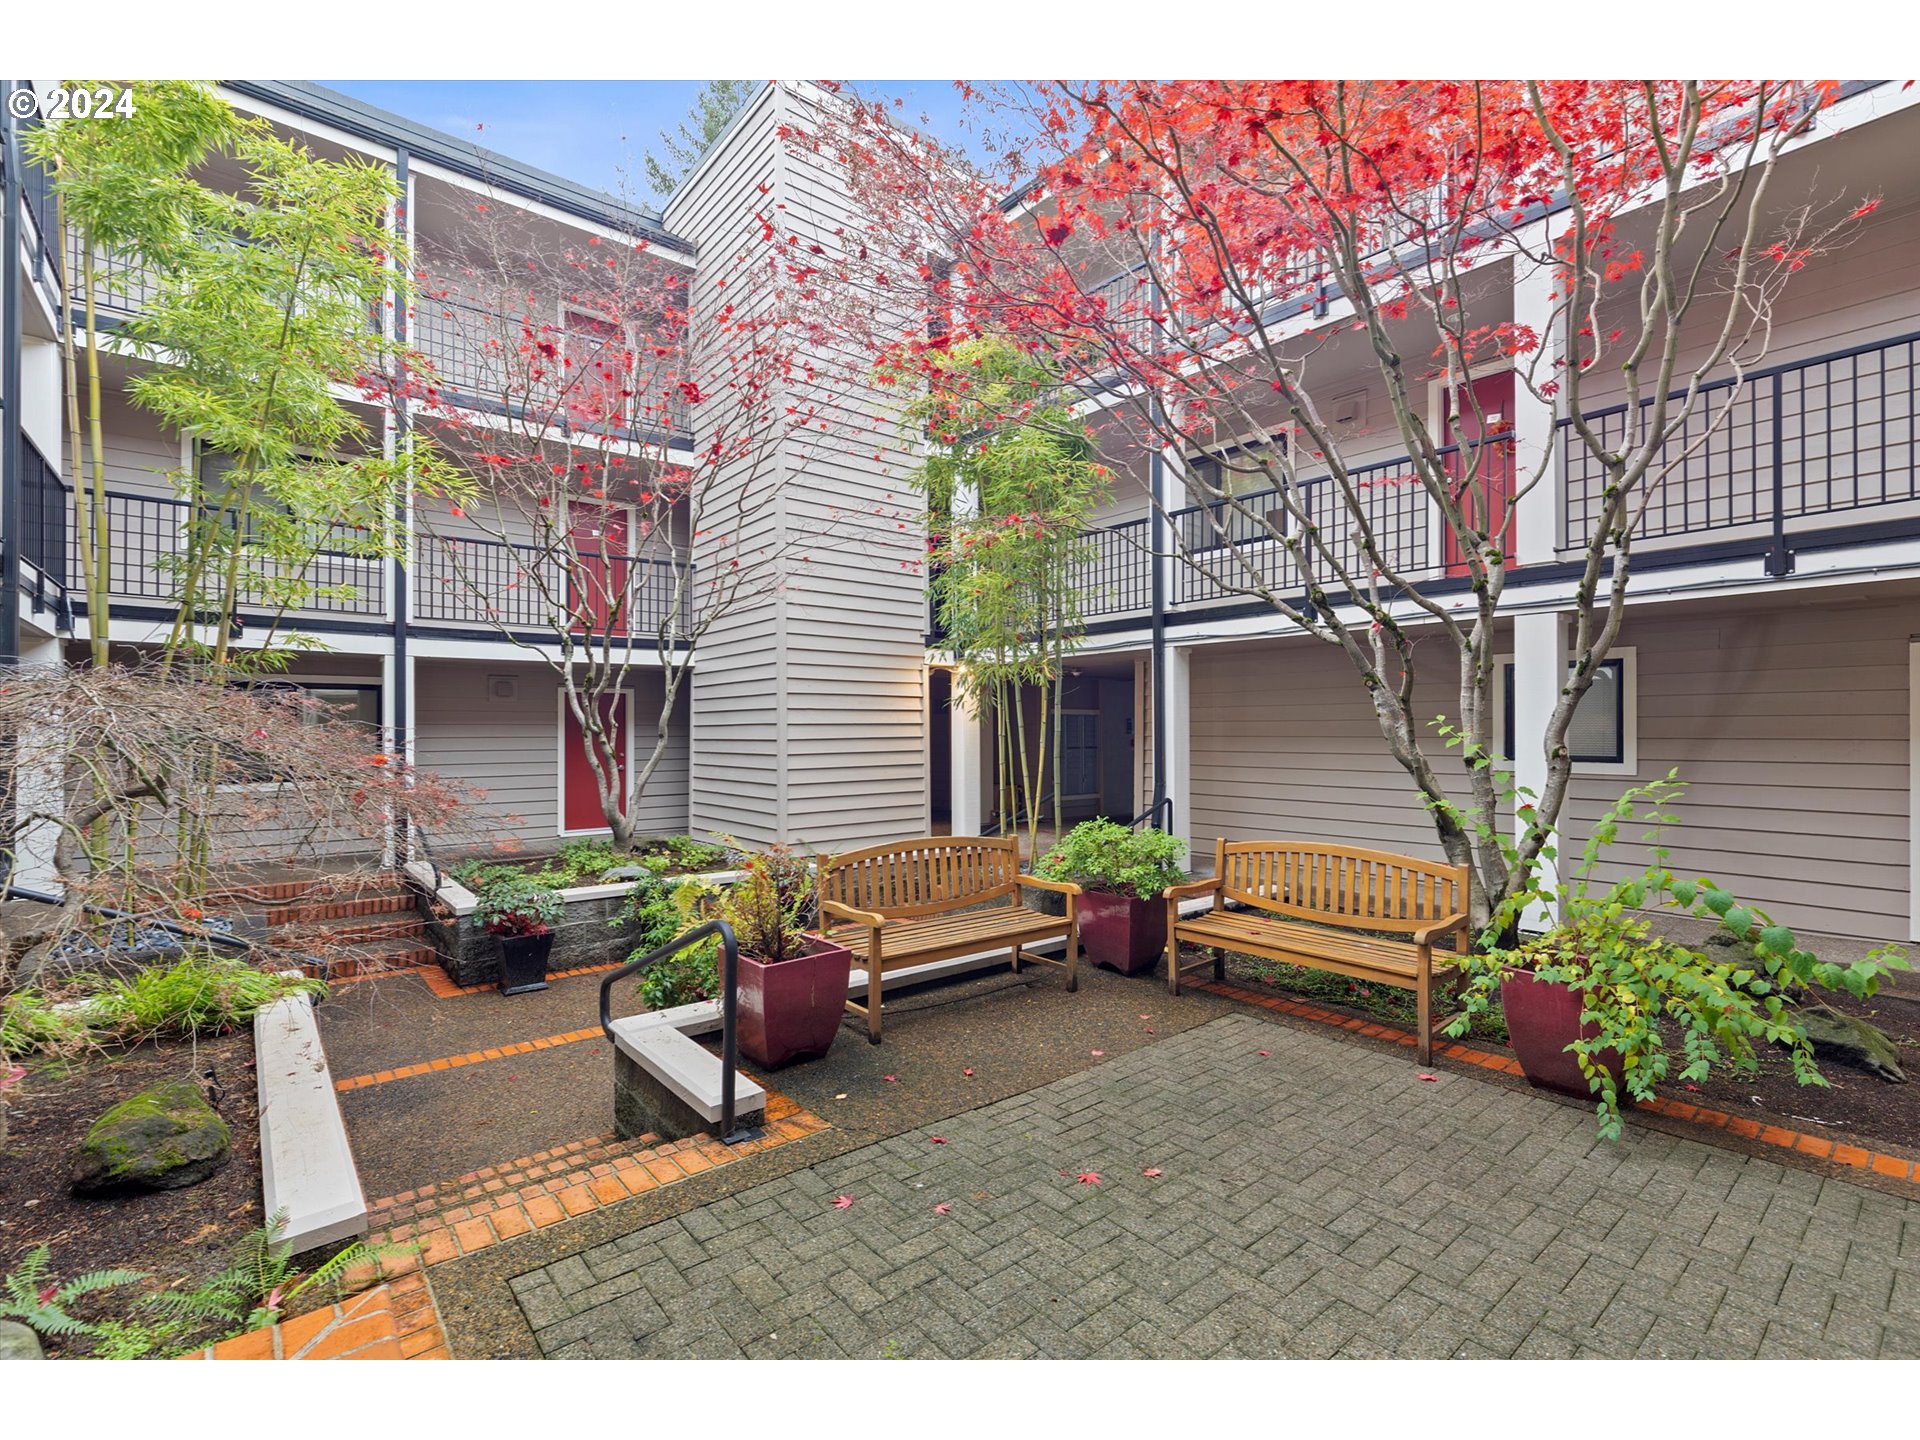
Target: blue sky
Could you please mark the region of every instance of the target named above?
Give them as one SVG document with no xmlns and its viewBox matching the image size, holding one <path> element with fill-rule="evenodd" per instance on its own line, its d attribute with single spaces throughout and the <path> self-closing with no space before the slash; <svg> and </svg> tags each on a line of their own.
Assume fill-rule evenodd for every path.
<svg viewBox="0 0 1920 1440">
<path fill-rule="evenodd" d="M 702 81 L 556 81 L 328 80 L 319 82 L 367 102 L 596 188 L 650 200 L 640 157 L 664 129 L 673 130 L 686 115 Z M 863 94 L 903 99 L 901 115 L 949 142 L 963 141 L 960 98 L 950 81 L 862 82 L 857 87 Z M 630 186 L 622 185 L 623 172 L 633 178 Z"/>
</svg>

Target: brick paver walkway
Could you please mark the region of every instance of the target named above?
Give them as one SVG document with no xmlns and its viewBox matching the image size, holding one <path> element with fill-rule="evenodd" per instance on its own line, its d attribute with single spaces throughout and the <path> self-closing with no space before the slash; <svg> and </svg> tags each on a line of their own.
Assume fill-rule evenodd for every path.
<svg viewBox="0 0 1920 1440">
<path fill-rule="evenodd" d="M 1632 1127 L 1621 1144 L 1597 1142 L 1589 1112 L 1447 1072 L 1425 1082 L 1404 1057 L 1232 1015 L 1054 1084 L 801 1170 L 518 1277 L 512 1287 L 546 1354 L 571 1357 L 848 1356 L 1920 1356 L 1920 1203 L 1707 1144 Z"/>
</svg>

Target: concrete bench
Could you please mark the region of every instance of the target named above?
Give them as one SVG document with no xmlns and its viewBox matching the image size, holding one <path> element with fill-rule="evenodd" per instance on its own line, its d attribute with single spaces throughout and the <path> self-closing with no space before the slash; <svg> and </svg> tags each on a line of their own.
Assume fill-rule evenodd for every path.
<svg viewBox="0 0 1920 1440">
<path fill-rule="evenodd" d="M 311 995 L 290 995 L 257 1012 L 254 1021 L 265 1213 L 270 1217 L 283 1210 L 287 1218 L 283 1236 L 296 1253 L 367 1234 L 368 1209 L 313 1012 Z"/>
<path fill-rule="evenodd" d="M 712 1028 L 718 1007 L 689 1006 L 614 1020 L 608 1028 L 615 1047 L 615 1131 L 621 1139 L 651 1133 L 669 1140 L 715 1129 L 722 1121 L 722 1059 L 696 1042 L 691 1035 Z M 735 1073 L 735 1113 L 737 1126 L 750 1127 L 762 1123 L 766 1106 L 766 1090 L 744 1074 Z"/>
</svg>

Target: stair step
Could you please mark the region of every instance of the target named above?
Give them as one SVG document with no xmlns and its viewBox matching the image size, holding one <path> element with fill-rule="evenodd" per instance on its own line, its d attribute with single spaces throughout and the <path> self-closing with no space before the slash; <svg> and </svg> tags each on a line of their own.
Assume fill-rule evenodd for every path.
<svg viewBox="0 0 1920 1440">
<path fill-rule="evenodd" d="M 431 945 L 422 945 L 405 937 L 354 943 L 327 957 L 326 978 L 338 980 L 364 975 L 404 970 L 438 964 L 438 953 Z"/>
<path fill-rule="evenodd" d="M 394 939 L 412 939 L 422 943 L 428 933 L 426 922 L 417 916 L 410 916 L 353 923 L 314 923 L 276 927 L 270 936 L 274 943 L 309 947 L 330 945 L 355 944 Z"/>
<path fill-rule="evenodd" d="M 385 894 L 330 898 L 287 905 L 270 906 L 265 912 L 268 925 L 277 926 L 376 916 L 410 917 L 418 914 L 411 893 L 390 895 Z"/>
</svg>

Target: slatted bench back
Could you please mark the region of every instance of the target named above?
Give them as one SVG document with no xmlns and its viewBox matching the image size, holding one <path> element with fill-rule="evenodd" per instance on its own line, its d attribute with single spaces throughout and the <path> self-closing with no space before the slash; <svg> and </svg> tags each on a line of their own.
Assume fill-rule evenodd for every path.
<svg viewBox="0 0 1920 1440">
<path fill-rule="evenodd" d="M 1015 893 L 1019 869 L 1016 837 L 942 837 L 888 843 L 852 852 L 824 861 L 820 873 L 821 898 L 895 918 L 937 913 Z"/>
<path fill-rule="evenodd" d="M 1468 910 L 1468 868 L 1354 847 L 1274 840 L 1231 842 L 1222 839 L 1217 844 L 1216 861 L 1224 899 L 1278 914 L 1357 929 L 1408 933 Z"/>
</svg>

